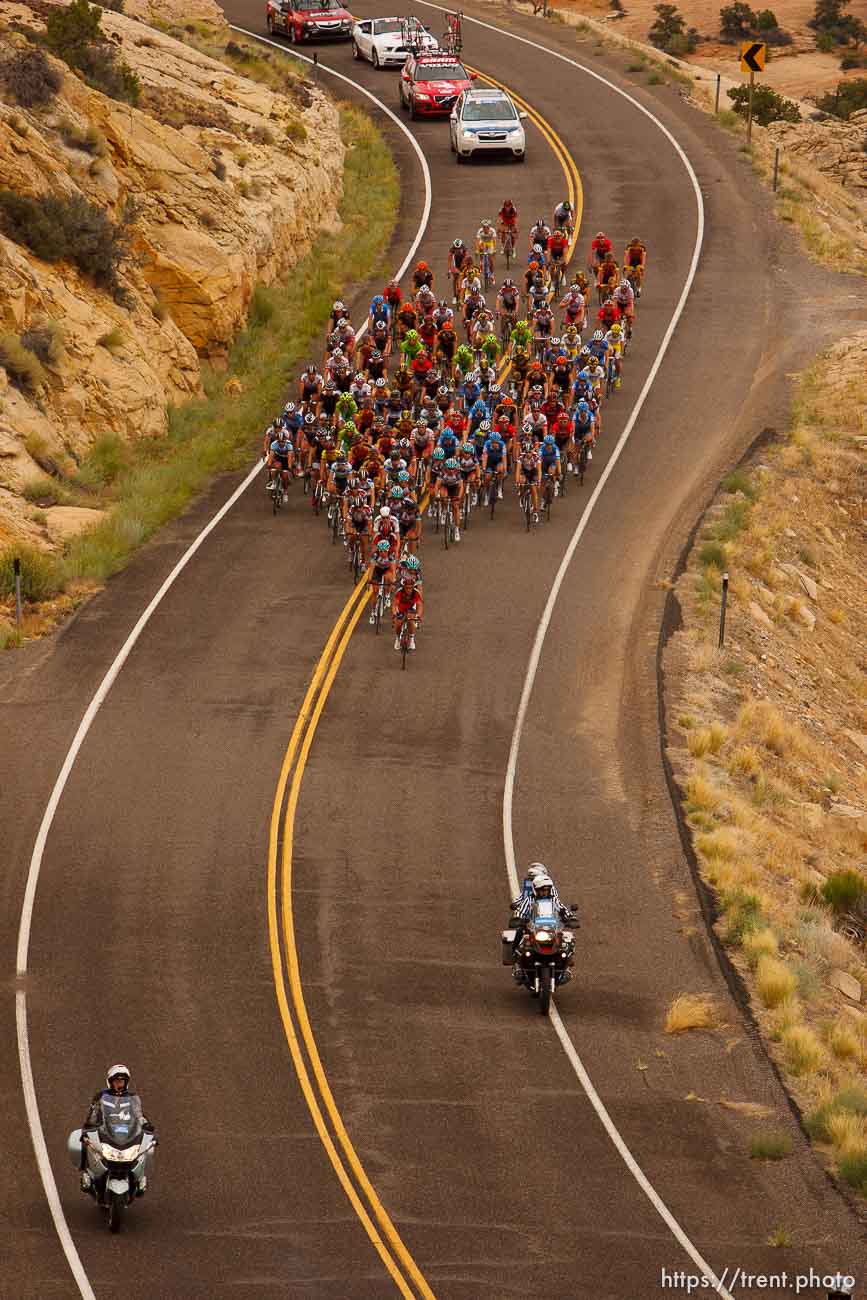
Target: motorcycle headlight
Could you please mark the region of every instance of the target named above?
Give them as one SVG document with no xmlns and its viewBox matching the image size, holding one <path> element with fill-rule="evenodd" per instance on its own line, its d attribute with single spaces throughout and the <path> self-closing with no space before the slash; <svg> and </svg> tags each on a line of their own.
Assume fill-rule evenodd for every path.
<svg viewBox="0 0 867 1300">
<path fill-rule="evenodd" d="M 555 932 L 548 929 L 542 929 L 535 932 L 535 939 L 538 944 L 546 946 L 550 946 L 555 942 L 556 936 Z"/>
<path fill-rule="evenodd" d="M 103 1160 L 114 1162 L 132 1162 L 137 1159 L 140 1151 L 140 1144 L 121 1150 L 112 1147 L 103 1142 L 101 1149 L 101 1153 Z"/>
</svg>

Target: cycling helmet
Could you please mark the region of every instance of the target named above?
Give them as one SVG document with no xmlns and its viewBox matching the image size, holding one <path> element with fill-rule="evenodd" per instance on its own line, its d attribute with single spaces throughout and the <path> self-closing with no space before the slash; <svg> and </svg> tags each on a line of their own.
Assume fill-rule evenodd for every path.
<svg viewBox="0 0 867 1300">
<path fill-rule="evenodd" d="M 453 457 L 449 457 L 445 463 L 445 467 L 451 469 L 458 469 L 458 463 L 457 459 Z"/>
<path fill-rule="evenodd" d="M 529 418 L 525 418 L 522 424 L 522 432 L 528 433 L 532 432 L 533 428 L 533 421 Z"/>
<path fill-rule="evenodd" d="M 406 339 L 415 341 L 418 340 L 418 335 L 417 331 L 413 327 L 407 331 Z"/>
<path fill-rule="evenodd" d="M 619 322 L 614 322 L 611 326 L 610 333 L 615 336 L 619 336 L 622 332 L 622 328 Z"/>
<path fill-rule="evenodd" d="M 577 409 L 583 413 L 590 410 L 589 404 L 586 400 L 582 398 L 577 404 Z"/>
<path fill-rule="evenodd" d="M 348 319 L 344 316 L 338 320 L 337 328 L 342 329 L 349 325 Z"/>
<path fill-rule="evenodd" d="M 364 383 L 365 379 L 363 372 L 357 371 L 354 377 L 354 381 L 357 383 Z"/>
<path fill-rule="evenodd" d="M 475 451 L 474 445 L 470 442 L 464 442 L 461 446 L 460 450 L 465 453 L 469 454 Z"/>
<path fill-rule="evenodd" d="M 567 200 L 561 204 L 561 210 L 565 212 L 571 212 L 572 208 L 571 203 Z"/>
<path fill-rule="evenodd" d="M 386 384 L 386 381 L 384 377 L 380 377 L 375 380 L 375 388 L 380 389 L 385 388 Z"/>
<path fill-rule="evenodd" d="M 305 415 L 304 420 L 305 425 L 309 426 L 315 424 L 316 418 L 313 413 L 309 413 Z"/>
<path fill-rule="evenodd" d="M 372 306 L 381 306 L 384 302 L 384 298 L 382 294 L 378 294 L 373 297 L 372 302 Z"/>
<path fill-rule="evenodd" d="M 442 447 L 438 447 L 434 449 L 433 456 L 434 459 L 441 460 L 445 459 L 445 452 Z"/>
<path fill-rule="evenodd" d="M 284 414 L 293 414 L 296 408 L 295 403 L 291 402 L 287 402 L 284 408 Z"/>
<path fill-rule="evenodd" d="M 398 443 L 398 447 L 403 451 L 408 451 L 410 448 L 410 443 L 408 437 L 402 437 Z"/>
<path fill-rule="evenodd" d="M 602 330 L 596 330 L 592 337 L 594 341 L 602 341 L 604 338 L 604 334 Z"/>
<path fill-rule="evenodd" d="M 598 231 L 595 237 L 597 239 L 603 239 L 607 238 L 605 235 L 603 231 Z"/>
<path fill-rule="evenodd" d="M 380 349 L 377 348 L 372 350 L 371 356 L 371 360 L 375 360 L 378 361 L 382 359 L 382 353 Z"/>
<path fill-rule="evenodd" d="M 381 507 L 379 514 L 381 518 L 386 519 L 390 517 L 391 512 L 388 506 L 385 505 Z"/>
<path fill-rule="evenodd" d="M 387 539 L 382 539 L 376 543 L 376 551 L 381 554 L 386 554 L 390 549 L 390 544 Z"/>
<path fill-rule="evenodd" d="M 584 358 L 588 358 L 592 356 L 589 346 L 585 345 L 580 350 L 579 356 Z"/>
<path fill-rule="evenodd" d="M 130 1071 L 124 1064 L 116 1064 L 108 1068 L 106 1075 L 106 1084 L 109 1089 L 111 1086 L 111 1079 L 121 1076 L 125 1078 L 127 1085 L 130 1078 Z"/>
<path fill-rule="evenodd" d="M 562 341 L 559 336 L 553 336 L 550 341 L 552 347 L 559 347 Z"/>
<path fill-rule="evenodd" d="M 552 433 L 546 433 L 543 438 L 543 443 L 550 445 L 556 443 L 556 439 Z"/>
<path fill-rule="evenodd" d="M 398 502 L 403 498 L 404 490 L 402 487 L 395 485 L 390 492 L 390 498 L 396 502 Z"/>
<path fill-rule="evenodd" d="M 417 556 L 409 554 L 404 561 L 404 566 L 406 569 L 417 573 L 421 567 L 420 562 Z"/>
<path fill-rule="evenodd" d="M 510 277 L 506 277 L 503 282 L 502 288 L 515 288 L 514 280 Z"/>
<path fill-rule="evenodd" d="M 335 360 L 342 357 L 343 355 L 342 349 L 338 346 L 333 351 L 332 355 Z"/>
<path fill-rule="evenodd" d="M 494 383 L 489 386 L 489 396 L 493 396 L 497 395 L 501 392 L 501 388 L 499 384 Z"/>
<path fill-rule="evenodd" d="M 410 482 L 410 476 L 407 470 L 401 470 L 398 474 L 398 484 L 404 484 Z"/>
<path fill-rule="evenodd" d="M 483 420 L 480 425 L 481 432 L 489 432 L 491 429 L 491 422 L 488 420 Z"/>
<path fill-rule="evenodd" d="M 471 289 L 476 292 L 481 290 L 481 282 L 478 278 L 474 278 L 471 284 Z"/>
<path fill-rule="evenodd" d="M 630 288 L 629 281 L 625 277 L 620 281 L 619 288 L 624 289 Z"/>
<path fill-rule="evenodd" d="M 544 251 L 542 245 L 539 243 L 535 243 L 533 247 L 533 252 L 541 255 Z"/>
<path fill-rule="evenodd" d="M 460 249 L 464 247 L 464 242 L 461 238 L 457 238 L 453 241 L 452 248 L 455 249 Z"/>
</svg>

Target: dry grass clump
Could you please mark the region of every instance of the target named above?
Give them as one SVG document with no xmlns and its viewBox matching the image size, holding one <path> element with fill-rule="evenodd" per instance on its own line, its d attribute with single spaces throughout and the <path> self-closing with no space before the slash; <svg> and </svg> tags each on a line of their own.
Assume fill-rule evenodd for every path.
<svg viewBox="0 0 867 1300">
<path fill-rule="evenodd" d="M 726 763 L 727 771 L 733 776 L 740 776 L 750 779 L 756 778 L 762 772 L 762 760 L 760 752 L 754 745 L 744 744 L 735 747 L 728 756 Z"/>
<path fill-rule="evenodd" d="M 716 785 L 700 772 L 696 772 L 688 778 L 686 785 L 686 808 L 688 816 L 697 811 L 704 811 L 711 812 L 718 807 L 722 799 L 722 793 Z"/>
<path fill-rule="evenodd" d="M 797 1076 L 812 1074 L 826 1063 L 827 1055 L 825 1048 L 813 1030 L 807 1024 L 795 1024 L 782 1031 L 780 1038 L 787 1066 L 791 1073 Z"/>
<path fill-rule="evenodd" d="M 773 1160 L 780 1160 L 791 1153 L 793 1145 L 791 1136 L 782 1130 L 774 1129 L 756 1131 L 751 1137 L 749 1144 L 750 1157 L 754 1159 Z"/>
<path fill-rule="evenodd" d="M 787 721 L 779 710 L 769 700 L 749 700 L 739 711 L 736 724 L 736 733 L 746 739 L 756 739 L 767 749 L 779 757 L 792 756 L 803 752 L 806 747 L 806 739 L 797 726 Z"/>
<path fill-rule="evenodd" d="M 742 948 L 751 966 L 755 967 L 762 957 L 776 958 L 779 951 L 778 939 L 773 930 L 766 926 L 750 931 L 742 937 Z"/>
<path fill-rule="evenodd" d="M 686 994 L 678 996 L 671 1004 L 667 1012 L 664 1029 L 667 1034 L 674 1034 L 696 1029 L 714 1029 L 719 1023 L 719 1011 L 717 1005 L 711 996 L 703 994 Z"/>
<path fill-rule="evenodd" d="M 849 1016 L 840 1016 L 830 1027 L 828 1031 L 828 1044 L 832 1052 L 837 1059 L 846 1062 L 860 1062 L 865 1053 L 865 1042 L 863 1034 L 859 1032 L 858 1028 Z"/>
<path fill-rule="evenodd" d="M 728 737 L 728 730 L 722 723 L 714 721 L 709 727 L 692 730 L 688 737 L 688 747 L 691 754 L 695 757 L 702 757 L 709 753 L 713 755 L 718 755 Z"/>
<path fill-rule="evenodd" d="M 782 961 L 776 957 L 767 954 L 759 957 L 756 967 L 756 990 L 763 1004 L 770 1009 L 777 1008 L 794 994 L 797 986 L 797 979 L 793 971 Z"/>
</svg>

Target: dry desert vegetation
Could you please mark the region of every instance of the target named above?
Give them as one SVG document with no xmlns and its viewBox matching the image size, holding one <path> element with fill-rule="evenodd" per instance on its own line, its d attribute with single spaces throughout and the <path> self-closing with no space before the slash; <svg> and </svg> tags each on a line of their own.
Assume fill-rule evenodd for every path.
<svg viewBox="0 0 867 1300">
<path fill-rule="evenodd" d="M 718 911 L 716 929 L 745 984 L 756 1020 L 814 1138 L 845 1182 L 867 1195 L 867 910 L 867 611 L 864 598 L 867 376 L 867 330 L 836 345 L 800 377 L 789 434 L 760 446 L 722 483 L 674 590 L 684 621 L 663 652 L 669 753 L 701 873 Z M 730 574 L 725 647 L 717 648 L 722 574 Z M 674 1027 L 690 1013 L 696 1008 L 672 1007 Z"/>
</svg>

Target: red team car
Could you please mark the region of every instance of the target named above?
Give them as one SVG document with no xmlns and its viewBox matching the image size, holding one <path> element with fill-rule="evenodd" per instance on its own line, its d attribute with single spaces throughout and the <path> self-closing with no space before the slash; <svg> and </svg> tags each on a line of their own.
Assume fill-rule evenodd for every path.
<svg viewBox="0 0 867 1300">
<path fill-rule="evenodd" d="M 460 94 L 470 87 L 476 76 L 467 72 L 458 58 L 444 53 L 433 52 L 409 57 L 401 73 L 400 86 L 401 105 L 409 109 L 411 117 L 428 116 L 449 116 Z"/>
<path fill-rule="evenodd" d="M 266 14 L 267 27 L 270 34 L 280 33 L 287 36 L 291 42 L 296 43 L 312 39 L 350 39 L 354 20 L 351 14 L 335 0 L 324 0 L 319 5 L 309 0 L 268 0 Z"/>
</svg>

